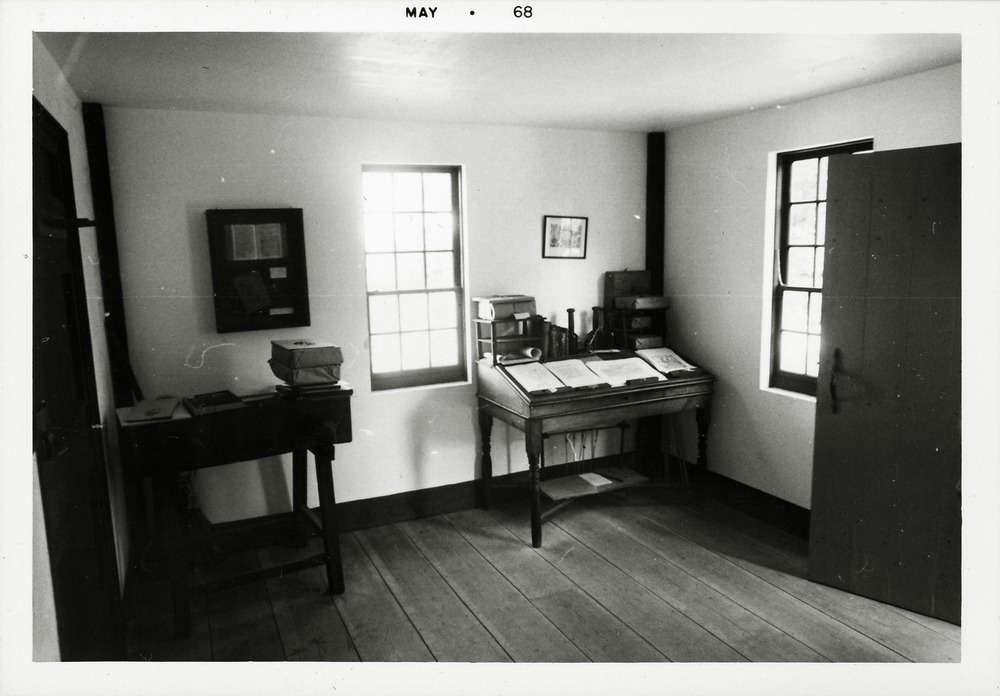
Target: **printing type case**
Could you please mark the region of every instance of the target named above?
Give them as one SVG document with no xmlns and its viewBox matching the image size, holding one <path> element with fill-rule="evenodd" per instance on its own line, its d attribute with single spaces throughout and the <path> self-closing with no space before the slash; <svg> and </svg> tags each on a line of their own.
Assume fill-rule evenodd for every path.
<svg viewBox="0 0 1000 696">
<path fill-rule="evenodd" d="M 341 348 L 330 343 L 300 339 L 272 341 L 272 356 L 269 362 L 272 372 L 285 383 L 292 386 L 328 384 L 339 382 L 343 358 Z"/>
</svg>

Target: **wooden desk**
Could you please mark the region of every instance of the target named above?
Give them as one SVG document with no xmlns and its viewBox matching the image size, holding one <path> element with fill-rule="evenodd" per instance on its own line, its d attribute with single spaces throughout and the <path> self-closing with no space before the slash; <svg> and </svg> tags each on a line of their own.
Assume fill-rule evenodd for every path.
<svg viewBox="0 0 1000 696">
<path fill-rule="evenodd" d="M 707 435 L 710 417 L 710 400 L 715 377 L 702 370 L 671 378 L 666 381 L 632 386 L 610 387 L 541 394 L 529 394 L 507 372 L 503 366 L 495 366 L 481 360 L 477 364 L 479 421 L 482 438 L 481 471 L 485 505 L 489 507 L 492 472 L 491 437 L 493 418 L 498 419 L 524 432 L 529 466 L 529 481 L 531 500 L 531 530 L 533 547 L 540 547 L 542 520 L 539 459 L 542 451 L 544 435 L 613 425 L 623 421 L 649 416 L 665 415 L 694 408 L 698 431 L 697 466 L 706 467 Z"/>
<path fill-rule="evenodd" d="M 140 475 L 151 478 L 153 490 L 153 510 L 157 536 L 168 562 L 176 632 L 180 638 L 191 634 L 190 590 L 187 586 L 185 560 L 185 536 L 182 514 L 186 507 L 178 486 L 178 475 L 183 472 L 232 463 L 250 461 L 291 452 L 293 456 L 293 511 L 287 515 L 306 519 L 321 533 L 324 541 L 324 553 L 297 562 L 230 579 L 231 584 L 254 578 L 274 576 L 284 571 L 325 563 L 330 593 L 343 593 L 344 586 L 339 541 L 334 518 L 335 499 L 332 472 L 335 444 L 352 441 L 350 391 L 346 388 L 326 398 L 297 400 L 277 395 L 245 400 L 245 407 L 193 417 L 179 405 L 171 420 L 137 423 L 125 422 L 130 408 L 117 409 L 124 447 L 131 447 Z M 307 505 L 306 451 L 313 452 L 320 502 L 318 517 Z"/>
</svg>

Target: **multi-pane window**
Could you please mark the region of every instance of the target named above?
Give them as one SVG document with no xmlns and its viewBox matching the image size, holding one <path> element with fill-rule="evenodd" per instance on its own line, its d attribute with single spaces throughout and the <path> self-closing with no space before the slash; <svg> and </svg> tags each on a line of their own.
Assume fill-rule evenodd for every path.
<svg viewBox="0 0 1000 696">
<path fill-rule="evenodd" d="M 826 211 L 827 168 L 830 156 L 872 149 L 872 140 L 866 140 L 841 145 L 786 153 L 778 155 L 778 215 L 779 232 L 777 236 L 778 256 L 774 277 L 771 386 L 807 394 L 815 395 L 819 363 Z"/>
<path fill-rule="evenodd" d="M 363 171 L 364 225 L 372 389 L 384 389 L 465 380 L 467 375 L 464 334 L 464 298 L 461 245 L 460 168 L 445 166 L 365 166 Z"/>
</svg>

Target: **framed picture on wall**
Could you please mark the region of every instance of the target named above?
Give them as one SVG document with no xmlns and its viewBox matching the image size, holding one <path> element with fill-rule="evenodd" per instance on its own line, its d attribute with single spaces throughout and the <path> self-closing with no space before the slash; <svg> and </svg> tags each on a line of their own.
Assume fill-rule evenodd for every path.
<svg viewBox="0 0 1000 696">
<path fill-rule="evenodd" d="M 219 333 L 303 326 L 310 326 L 302 209 L 287 208 L 283 209 L 215 209 L 206 211 L 217 329 Z"/>
<path fill-rule="evenodd" d="M 588 217 L 552 216 L 545 215 L 543 219 L 543 241 L 542 254 L 543 258 L 585 259 L 586 255 Z"/>
</svg>

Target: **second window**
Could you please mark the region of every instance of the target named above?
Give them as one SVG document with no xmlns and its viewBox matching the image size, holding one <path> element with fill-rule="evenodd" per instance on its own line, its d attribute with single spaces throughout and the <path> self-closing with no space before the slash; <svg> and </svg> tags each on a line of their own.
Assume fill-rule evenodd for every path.
<svg viewBox="0 0 1000 696">
<path fill-rule="evenodd" d="M 447 166 L 378 166 L 363 168 L 364 227 L 372 386 L 375 390 L 466 380 L 463 276 L 461 243 L 460 168 Z"/>
</svg>

